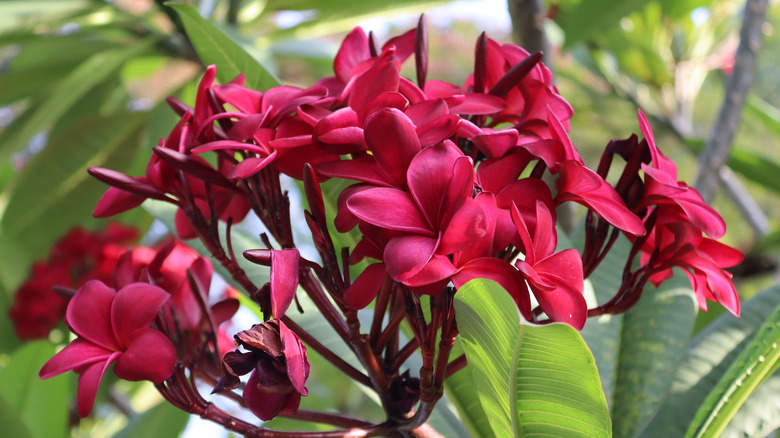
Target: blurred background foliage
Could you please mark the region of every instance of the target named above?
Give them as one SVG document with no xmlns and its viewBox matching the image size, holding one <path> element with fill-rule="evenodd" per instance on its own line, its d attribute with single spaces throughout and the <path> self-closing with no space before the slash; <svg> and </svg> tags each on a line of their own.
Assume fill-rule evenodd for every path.
<svg viewBox="0 0 780 438">
<path fill-rule="evenodd" d="M 153 145 L 173 127 L 177 119 L 164 100 L 170 95 L 192 103 L 195 85 L 204 68 L 176 12 L 157 0 L 4 0 L 0 2 L 0 311 L 5 315 L 18 285 L 26 278 L 34 261 L 45 257 L 51 244 L 76 224 L 92 228 L 103 225 L 89 215 L 106 186 L 88 177 L 86 167 L 109 167 L 134 175 L 142 175 Z M 547 0 L 543 31 L 551 44 L 550 57 L 560 92 L 575 108 L 571 136 L 588 163 L 594 167 L 607 141 L 637 132 L 636 107 L 640 107 L 650 116 L 659 146 L 678 163 L 682 179 L 694 183 L 697 171 L 697 153 L 710 132 L 723 98 L 725 81 L 733 66 L 744 0 Z M 307 86 L 332 72 L 332 58 L 346 31 L 361 23 L 381 37 L 411 28 L 419 14 L 452 2 L 409 0 L 203 0 L 186 2 L 285 83 Z M 780 9 L 773 0 L 763 27 L 764 44 L 729 164 L 767 217 L 766 229 L 752 228 L 727 196 L 719 192 L 714 202 L 730 226 L 725 240 L 750 255 L 738 273 L 738 288 L 744 299 L 777 282 L 776 261 L 780 246 L 780 67 Z M 64 418 L 48 428 L 35 418 L 51 417 L 52 407 L 65 402 L 76 381 L 60 376 L 60 393 L 36 380 L 38 366 L 53 353 L 49 342 L 20 345 L 6 316 L 0 322 L 0 382 L 17 381 L 19 397 L 4 389 L 0 398 L 0 424 L 17 425 L 18 436 L 57 437 L 72 433 Z M 188 420 L 164 405 L 151 409 L 156 399 L 148 386 L 123 383 L 122 391 L 111 390 L 101 396 L 113 402 L 72 431 L 73 436 L 105 436 L 122 429 L 122 437 L 149 436 L 150 426 L 162 436 L 174 436 Z M 473 65 L 474 42 L 484 24 L 470 20 L 429 20 L 430 76 L 461 84 Z M 344 412 L 361 414 L 363 394 L 340 390 L 343 382 L 319 376 L 312 391 L 338 397 Z M 155 220 L 141 208 L 117 217 L 144 230 Z M 513 38 L 507 25 L 486 29 L 491 37 L 508 43 Z M 708 314 L 700 313 L 695 330 L 703 329 L 720 312 L 720 306 L 713 306 Z M 507 17 L 505 2 L 484 2 L 498 17 Z M 34 402 L 35 397 L 49 398 L 50 404 Z"/>
</svg>

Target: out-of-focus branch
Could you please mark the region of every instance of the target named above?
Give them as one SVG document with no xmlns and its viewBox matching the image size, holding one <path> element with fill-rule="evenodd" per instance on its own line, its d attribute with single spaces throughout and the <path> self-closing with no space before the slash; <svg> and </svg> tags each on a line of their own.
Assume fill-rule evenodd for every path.
<svg viewBox="0 0 780 438">
<path fill-rule="evenodd" d="M 747 0 L 744 12 L 739 44 L 735 57 L 733 72 L 728 79 L 723 103 L 719 114 L 699 159 L 699 172 L 695 186 L 700 192 L 706 202 L 710 202 L 713 198 L 719 183 L 720 170 L 728 160 L 731 144 L 739 126 L 748 90 L 752 84 L 755 72 L 757 54 L 762 43 L 762 29 L 766 16 L 768 0 Z"/>
<path fill-rule="evenodd" d="M 508 0 L 508 10 L 512 20 L 513 34 L 515 41 L 525 49 L 531 53 L 539 51 L 543 52 L 544 56 L 542 60 L 548 67 L 551 67 L 551 60 L 550 47 L 544 31 L 544 25 L 546 18 L 546 12 L 543 0 Z"/>
</svg>

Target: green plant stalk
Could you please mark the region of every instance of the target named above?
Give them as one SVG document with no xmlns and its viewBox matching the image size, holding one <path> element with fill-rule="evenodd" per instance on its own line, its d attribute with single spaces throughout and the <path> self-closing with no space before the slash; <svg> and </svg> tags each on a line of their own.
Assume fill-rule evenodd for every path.
<svg viewBox="0 0 780 438">
<path fill-rule="evenodd" d="M 778 345 L 780 341 L 780 307 L 778 307 L 762 326 L 750 343 L 737 358 L 705 400 L 693 420 L 686 434 L 686 438 L 706 438 L 719 436 L 740 408 L 759 385 L 777 369 L 780 364 L 780 349 Z"/>
</svg>

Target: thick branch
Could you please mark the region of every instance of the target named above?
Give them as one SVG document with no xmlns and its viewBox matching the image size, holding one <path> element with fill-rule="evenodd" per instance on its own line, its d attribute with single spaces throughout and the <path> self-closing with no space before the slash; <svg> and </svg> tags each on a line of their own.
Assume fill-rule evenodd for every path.
<svg viewBox="0 0 780 438">
<path fill-rule="evenodd" d="M 695 186 L 700 192 L 706 202 L 712 201 L 718 185 L 718 177 L 720 168 L 724 166 L 729 157 L 730 147 L 740 123 L 741 115 L 749 88 L 752 84 L 755 72 L 757 54 L 762 43 L 762 28 L 765 20 L 768 0 L 747 0 L 740 35 L 740 42 L 735 56 L 734 69 L 728 80 L 723 103 L 718 117 L 699 159 L 699 173 Z"/>
</svg>

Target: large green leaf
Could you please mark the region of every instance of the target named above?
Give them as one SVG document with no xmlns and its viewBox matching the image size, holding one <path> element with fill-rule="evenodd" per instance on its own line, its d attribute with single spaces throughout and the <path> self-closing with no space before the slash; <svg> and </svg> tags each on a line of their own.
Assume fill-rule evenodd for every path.
<svg viewBox="0 0 780 438">
<path fill-rule="evenodd" d="M 776 370 L 780 360 L 780 350 L 777 345 L 780 341 L 780 305 L 764 323 L 750 343 L 745 347 L 707 397 L 694 418 L 685 437 L 719 437 L 726 426 L 746 400 L 764 380 Z"/>
<path fill-rule="evenodd" d="M 217 77 L 222 84 L 229 82 L 241 73 L 246 73 L 246 86 L 258 90 L 264 90 L 280 84 L 280 80 L 276 78 L 263 67 L 250 55 L 231 39 L 209 22 L 201 17 L 195 7 L 190 4 L 170 3 L 167 5 L 176 10 L 180 17 L 190 40 L 204 63 L 217 65 Z"/>
<path fill-rule="evenodd" d="M 667 394 L 678 367 L 684 356 L 693 327 L 697 308 L 687 277 L 683 275 L 677 275 L 658 288 L 647 285 L 639 302 L 630 310 L 624 314 L 620 335 L 620 348 L 612 406 L 613 432 L 616 437 L 636 437 L 643 430 L 655 414 Z"/>
<path fill-rule="evenodd" d="M 445 382 L 445 392 L 457 409 L 460 418 L 465 427 L 473 437 L 484 438 L 492 438 L 496 437 L 490 425 L 490 421 L 482 407 L 478 393 L 474 388 L 474 382 L 471 376 L 471 371 L 467 368 L 456 373 L 448 378 Z M 456 358 L 463 353 L 462 342 L 457 342 L 451 353 L 451 358 Z"/>
<path fill-rule="evenodd" d="M 775 287 L 759 294 L 742 305 L 740 318 L 736 318 L 729 314 L 722 315 L 694 338 L 672 384 L 671 390 L 661 407 L 641 436 L 647 437 L 668 436 L 684 436 L 700 407 L 740 354 L 746 347 L 766 320 L 780 304 L 780 287 Z M 743 416 L 742 421 L 746 428 L 756 428 L 763 419 L 760 412 L 754 412 L 752 422 Z M 780 393 L 774 393 L 767 401 L 767 405 L 780 406 Z"/>
<path fill-rule="evenodd" d="M 38 377 L 38 372 L 43 364 L 55 354 L 54 346 L 45 341 L 39 341 L 26 344 L 11 355 L 8 364 L 0 373 L 0 386 L 3 398 L 18 414 L 20 418 L 25 424 L 33 438 L 53 438 L 64 437 L 67 431 L 69 387 L 67 377 L 60 376 L 44 381 Z"/>
<path fill-rule="evenodd" d="M 577 2 L 568 2 L 561 7 L 556 20 L 565 33 L 565 47 L 568 48 L 577 43 L 585 41 L 607 29 L 617 26 L 621 18 L 644 7 L 651 0 L 628 0 L 617 2 L 610 0 L 582 0 Z"/>
<path fill-rule="evenodd" d="M 6 438 L 34 438 L 34 437 L 14 407 L 9 404 L 1 394 L 0 396 L 0 425 L 2 425 L 3 435 Z"/>
<path fill-rule="evenodd" d="M 47 131 L 61 117 L 65 115 L 79 99 L 119 70 L 122 65 L 130 58 L 148 50 L 154 40 L 149 39 L 130 46 L 104 51 L 91 56 L 72 71 L 48 97 L 41 102 L 25 120 L 23 124 L 15 123 L 0 136 L 0 161 L 6 160 L 13 154 L 22 149 L 35 134 Z"/>
<path fill-rule="evenodd" d="M 386 17 L 390 14 L 400 12 L 408 14 L 422 13 L 428 9 L 447 3 L 453 0 L 350 0 L 330 1 L 308 0 L 297 1 L 271 0 L 267 4 L 263 14 L 259 18 L 266 19 L 267 15 L 282 10 L 316 10 L 316 14 L 312 14 L 311 18 L 287 29 L 279 30 L 266 37 L 270 40 L 278 41 L 284 39 L 307 39 L 347 31 L 354 27 L 356 22 L 378 16 Z"/>
<path fill-rule="evenodd" d="M 99 166 L 123 169 L 134 157 L 138 149 L 138 142 L 147 114 L 139 113 L 124 113 L 105 118 L 95 115 L 87 117 L 53 132 L 50 145 L 32 158 L 28 164 L 18 176 L 0 195 L 0 235 L 7 239 L 12 239 L 43 250 L 76 223 L 83 223 L 87 218 L 106 186 L 90 177 L 85 170 L 89 166 Z"/>
<path fill-rule="evenodd" d="M 164 401 L 142 413 L 131 418 L 128 424 L 119 432 L 113 438 L 168 438 L 180 436 L 186 425 L 190 417 L 188 413 L 179 409 L 170 403 Z"/>
<path fill-rule="evenodd" d="M 557 324 L 541 327 L 520 325 L 515 303 L 502 288 L 490 280 L 475 279 L 459 289 L 455 303 L 460 334 L 481 401 L 495 435 L 503 437 L 542 434 L 553 436 L 581 436 L 586 437 L 611 436 L 611 426 L 608 410 L 593 357 L 578 332 L 566 325 Z"/>
</svg>

